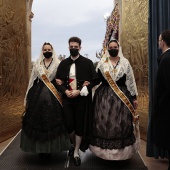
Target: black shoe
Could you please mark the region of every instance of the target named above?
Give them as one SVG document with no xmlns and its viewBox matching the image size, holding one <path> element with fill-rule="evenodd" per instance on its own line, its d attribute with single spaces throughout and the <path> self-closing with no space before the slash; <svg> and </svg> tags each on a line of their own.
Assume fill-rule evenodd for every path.
<svg viewBox="0 0 170 170">
<path fill-rule="evenodd" d="M 81 164 L 81 160 L 79 156 L 75 156 L 77 157 L 74 157 L 74 165 L 76 166 L 80 166 Z"/>
<path fill-rule="evenodd" d="M 69 148 L 68 156 L 73 156 L 74 152 L 74 147 L 72 145 L 70 149 Z"/>
</svg>

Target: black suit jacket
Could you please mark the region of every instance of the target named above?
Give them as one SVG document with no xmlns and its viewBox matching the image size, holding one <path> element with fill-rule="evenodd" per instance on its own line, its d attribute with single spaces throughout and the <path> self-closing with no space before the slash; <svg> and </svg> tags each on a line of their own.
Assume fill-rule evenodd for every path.
<svg viewBox="0 0 170 170">
<path fill-rule="evenodd" d="M 151 132 L 152 132 L 151 137 L 152 135 L 152 142 L 159 147 L 163 149 L 167 149 L 170 150 L 170 136 L 168 128 L 169 130 L 170 128 L 170 49 L 169 49 L 160 56 L 158 64 L 159 64 L 157 73 L 155 90 L 154 95 L 154 105 L 151 122 L 152 127 Z"/>
</svg>

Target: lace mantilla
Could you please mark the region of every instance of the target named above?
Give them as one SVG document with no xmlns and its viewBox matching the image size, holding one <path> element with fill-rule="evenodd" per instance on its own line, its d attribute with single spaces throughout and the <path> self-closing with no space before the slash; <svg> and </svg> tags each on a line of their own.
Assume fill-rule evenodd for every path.
<svg viewBox="0 0 170 170">
<path fill-rule="evenodd" d="M 98 63 L 97 70 L 96 70 L 97 72 L 99 68 L 104 78 L 106 79 L 104 72 L 109 71 L 109 72 L 111 76 L 114 81 L 118 81 L 125 73 L 126 75 L 126 80 L 125 84 L 126 84 L 128 90 L 132 96 L 138 95 L 136 84 L 132 68 L 129 62 L 126 58 L 122 57 L 120 57 L 120 59 L 119 63 L 115 69 L 111 63 L 110 59 L 108 57 L 106 58 L 102 58 L 100 62 Z"/>
<path fill-rule="evenodd" d="M 41 81 L 41 76 L 42 74 L 46 74 L 47 78 L 48 76 L 49 81 L 51 81 L 55 78 L 58 66 L 60 62 L 60 61 L 57 57 L 54 51 L 53 52 L 53 57 L 52 55 L 53 60 L 48 69 L 46 69 L 43 63 L 44 55 L 43 57 L 43 52 L 41 52 L 40 56 L 37 60 L 33 65 L 33 66 L 29 82 L 27 90 L 24 101 L 24 106 L 26 106 L 26 100 L 29 89 L 33 86 L 34 80 L 38 77 Z"/>
</svg>

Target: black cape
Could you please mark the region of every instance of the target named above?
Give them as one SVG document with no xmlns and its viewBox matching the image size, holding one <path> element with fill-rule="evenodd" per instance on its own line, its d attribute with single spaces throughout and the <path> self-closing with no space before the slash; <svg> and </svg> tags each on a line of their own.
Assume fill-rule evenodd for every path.
<svg viewBox="0 0 170 170">
<path fill-rule="evenodd" d="M 89 93 L 87 97 L 86 109 L 84 127 L 84 131 L 83 138 L 80 149 L 84 152 L 84 151 L 88 149 L 89 143 L 89 136 L 91 136 L 91 132 L 92 118 L 93 114 L 92 113 L 92 88 L 100 82 L 98 76 L 98 75 L 95 70 L 93 63 L 91 60 L 84 57 L 80 55 L 79 58 L 74 61 L 70 57 L 64 60 L 60 63 L 57 71 L 56 78 L 63 80 L 65 82 L 61 85 L 58 85 L 57 87 L 61 93 L 64 99 L 65 96 L 66 98 L 65 92 L 69 87 L 69 76 L 70 68 L 73 63 L 75 63 L 76 67 L 76 71 L 77 87 L 80 91 L 82 88 L 82 84 L 83 86 L 84 81 L 89 81 L 90 83 L 87 87 Z"/>
</svg>

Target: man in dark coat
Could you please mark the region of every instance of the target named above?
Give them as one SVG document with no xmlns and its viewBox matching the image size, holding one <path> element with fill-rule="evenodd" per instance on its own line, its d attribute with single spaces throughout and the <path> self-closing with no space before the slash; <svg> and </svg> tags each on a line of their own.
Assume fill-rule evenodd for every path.
<svg viewBox="0 0 170 170">
<path fill-rule="evenodd" d="M 170 155 L 170 131 L 169 133 L 170 125 L 170 30 L 167 30 L 160 34 L 158 42 L 159 44 L 159 48 L 162 49 L 162 54 L 158 59 L 158 69 L 157 73 L 155 90 L 153 114 L 152 125 L 151 138 L 153 143 L 157 146 L 162 149 L 168 150 L 169 157 Z M 169 169 L 167 170 L 170 170 L 170 166 L 169 164 Z"/>
<path fill-rule="evenodd" d="M 56 78 L 62 80 L 62 84 L 58 86 L 59 91 L 62 93 L 63 103 L 64 119 L 68 133 L 72 142 L 74 146 L 69 152 L 70 156 L 74 154 L 74 164 L 77 166 L 81 164 L 81 160 L 79 154 L 79 149 L 84 150 L 88 148 L 82 149 L 80 148 L 82 143 L 82 139 L 86 132 L 88 120 L 89 120 L 90 108 L 92 104 L 92 88 L 99 83 L 97 74 L 93 65 L 92 61 L 86 58 L 79 54 L 81 47 L 81 39 L 77 37 L 71 37 L 68 42 L 69 43 L 70 57 L 62 61 L 59 66 L 57 71 Z"/>
</svg>

